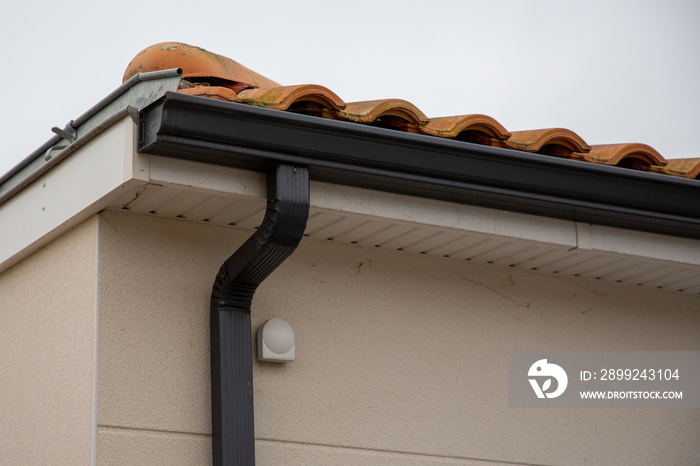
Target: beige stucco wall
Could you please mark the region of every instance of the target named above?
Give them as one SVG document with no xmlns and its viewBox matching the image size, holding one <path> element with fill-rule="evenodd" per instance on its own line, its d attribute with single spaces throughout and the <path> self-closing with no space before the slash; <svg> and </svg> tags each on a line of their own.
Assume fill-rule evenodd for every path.
<svg viewBox="0 0 700 466">
<path fill-rule="evenodd" d="M 282 317 L 294 325 L 297 361 L 286 365 L 254 362 L 256 445 L 258 465 L 284 465 L 591 464 L 699 464 L 700 411 L 696 410 L 626 409 L 508 409 L 507 404 L 507 352 L 523 350 L 700 350 L 700 299 L 691 296 L 430 257 L 304 240 L 297 252 L 260 287 L 253 303 L 253 327 L 272 317 Z M 211 462 L 208 304 L 213 277 L 223 261 L 251 234 L 233 229 L 120 212 L 104 212 L 100 220 L 100 255 L 98 464 L 207 464 Z"/>
<path fill-rule="evenodd" d="M 90 464 L 91 459 L 93 406 L 96 267 L 96 219 L 93 218 L 66 233 L 0 275 L 0 465 L 67 465 Z"/>
</svg>

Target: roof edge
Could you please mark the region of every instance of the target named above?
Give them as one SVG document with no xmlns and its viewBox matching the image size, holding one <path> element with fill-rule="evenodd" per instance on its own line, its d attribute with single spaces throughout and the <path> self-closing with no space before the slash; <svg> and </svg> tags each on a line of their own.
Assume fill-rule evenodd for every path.
<svg viewBox="0 0 700 466">
<path fill-rule="evenodd" d="M 144 73 L 137 73 L 81 115 L 67 123 L 63 129 L 53 128 L 55 135 L 6 173 L 0 177 L 0 204 L 45 172 L 80 145 L 86 142 L 103 128 L 120 118 L 130 106 L 140 109 L 167 92 L 177 89 L 182 73 L 180 68 Z M 152 83 L 152 86 L 139 83 Z"/>
<path fill-rule="evenodd" d="M 700 194 L 700 186 L 691 180 L 523 152 L 365 126 L 196 97 L 170 92 L 146 108 L 139 115 L 139 150 L 148 153 L 261 171 L 275 163 L 296 163 L 309 167 L 311 178 L 315 180 L 556 218 L 689 238 L 700 238 L 700 205 L 695 201 Z"/>
<path fill-rule="evenodd" d="M 153 154 L 261 171 L 276 163 L 294 163 L 309 167 L 311 179 L 339 184 L 581 222 L 690 238 L 700 238 L 700 185 L 692 180 L 505 149 L 331 120 L 168 92 L 165 96 L 143 109 L 139 115 L 139 151 Z"/>
</svg>

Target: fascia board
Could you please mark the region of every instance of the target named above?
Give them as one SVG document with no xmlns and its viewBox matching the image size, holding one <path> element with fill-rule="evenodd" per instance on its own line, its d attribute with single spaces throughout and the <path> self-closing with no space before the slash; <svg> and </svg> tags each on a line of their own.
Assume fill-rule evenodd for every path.
<svg viewBox="0 0 700 466">
<path fill-rule="evenodd" d="M 541 242 L 569 247 L 576 247 L 576 226 L 573 222 L 441 201 L 315 181 L 311 183 L 311 208 L 452 229 Z M 152 184 L 161 186 L 178 185 L 185 189 L 192 189 L 212 193 L 265 199 L 265 174 L 253 171 L 151 155 L 149 159 L 149 180 Z"/>
<path fill-rule="evenodd" d="M 180 185 L 184 188 L 191 188 L 216 194 L 230 194 L 258 198 L 262 200 L 266 200 L 266 175 L 261 172 L 225 167 L 179 159 L 175 159 L 149 154 L 148 159 L 149 175 L 148 179 L 154 185 Z"/>
<path fill-rule="evenodd" d="M 399 194 L 395 194 L 342 185 L 319 182 L 312 182 L 311 199 L 312 207 L 406 222 L 421 225 L 543 243 L 571 248 L 576 246 L 576 227 L 574 222 L 519 213 Z"/>
</svg>

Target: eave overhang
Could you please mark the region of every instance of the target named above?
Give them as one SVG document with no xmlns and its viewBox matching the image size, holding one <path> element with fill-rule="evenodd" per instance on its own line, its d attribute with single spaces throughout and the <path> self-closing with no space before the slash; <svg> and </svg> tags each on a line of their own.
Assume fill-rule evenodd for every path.
<svg viewBox="0 0 700 466">
<path fill-rule="evenodd" d="M 138 148 L 140 152 L 256 171 L 266 171 L 270 166 L 281 163 L 307 166 L 312 180 L 528 214 L 667 235 L 700 239 L 700 185 L 697 181 L 481 145 L 379 128 L 169 92 L 140 111 L 138 126 Z"/>
</svg>

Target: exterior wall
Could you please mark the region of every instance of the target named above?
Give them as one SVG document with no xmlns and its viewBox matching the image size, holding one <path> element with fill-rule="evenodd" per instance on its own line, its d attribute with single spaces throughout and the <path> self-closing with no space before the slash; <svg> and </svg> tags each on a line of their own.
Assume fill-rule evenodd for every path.
<svg viewBox="0 0 700 466">
<path fill-rule="evenodd" d="M 90 464 L 91 458 L 93 428 L 94 355 L 97 221 L 93 218 L 69 231 L 0 275 L 0 465 L 65 465 Z"/>
<path fill-rule="evenodd" d="M 297 252 L 260 286 L 253 303 L 253 330 L 272 316 L 288 320 L 295 329 L 297 361 L 285 365 L 254 362 L 257 464 L 313 465 L 562 464 L 698 464 L 700 457 L 696 444 L 700 431 L 699 410 L 627 409 L 508 409 L 507 404 L 507 351 L 534 350 L 700 350 L 700 301 L 697 297 L 432 257 L 304 240 Z M 209 293 L 219 266 L 251 233 L 233 229 L 119 212 L 104 212 L 100 221 L 100 258 L 98 464 L 207 464 L 211 462 L 208 317 Z"/>
</svg>

